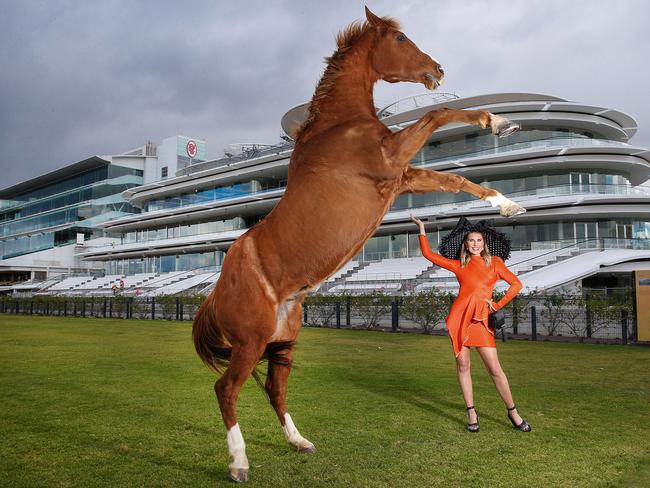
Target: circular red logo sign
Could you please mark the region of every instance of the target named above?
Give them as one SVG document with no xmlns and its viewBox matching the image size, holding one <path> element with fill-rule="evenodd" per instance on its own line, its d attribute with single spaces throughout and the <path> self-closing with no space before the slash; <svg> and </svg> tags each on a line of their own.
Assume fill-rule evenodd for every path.
<svg viewBox="0 0 650 488">
<path fill-rule="evenodd" d="M 186 151 L 188 155 L 190 158 L 194 158 L 196 156 L 197 152 L 197 145 L 194 141 L 190 140 L 187 144 L 186 147 Z"/>
</svg>

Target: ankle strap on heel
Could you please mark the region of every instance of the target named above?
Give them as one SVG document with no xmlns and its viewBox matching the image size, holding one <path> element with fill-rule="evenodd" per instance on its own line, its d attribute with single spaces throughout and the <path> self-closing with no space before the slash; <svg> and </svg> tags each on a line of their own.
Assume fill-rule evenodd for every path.
<svg viewBox="0 0 650 488">
<path fill-rule="evenodd" d="M 473 406 L 470 406 L 466 407 L 468 411 L 476 408 L 472 405 Z"/>
<path fill-rule="evenodd" d="M 514 405 L 510 408 L 507 408 L 507 411 L 512 411 L 516 409 L 517 408 L 516 405 Z"/>
</svg>

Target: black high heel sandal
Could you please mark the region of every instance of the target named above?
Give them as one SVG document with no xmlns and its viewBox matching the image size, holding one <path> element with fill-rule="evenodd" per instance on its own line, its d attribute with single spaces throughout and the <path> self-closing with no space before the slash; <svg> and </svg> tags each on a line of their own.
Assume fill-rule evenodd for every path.
<svg viewBox="0 0 650 488">
<path fill-rule="evenodd" d="M 516 409 L 516 405 L 512 405 L 514 406 L 510 408 L 507 408 L 508 413 L 508 417 L 511 422 L 512 423 L 514 428 L 519 430 L 523 432 L 530 432 L 532 429 L 528 422 L 522 418 L 522 421 L 518 426 L 513 419 L 510 414 L 510 412 Z"/>
<path fill-rule="evenodd" d="M 476 413 L 477 421 L 474 423 L 467 423 L 466 427 L 468 431 L 474 433 L 479 432 L 480 427 L 479 422 L 478 413 Z M 475 410 L 474 406 L 470 406 L 466 408 L 468 411 L 473 409 Z"/>
</svg>

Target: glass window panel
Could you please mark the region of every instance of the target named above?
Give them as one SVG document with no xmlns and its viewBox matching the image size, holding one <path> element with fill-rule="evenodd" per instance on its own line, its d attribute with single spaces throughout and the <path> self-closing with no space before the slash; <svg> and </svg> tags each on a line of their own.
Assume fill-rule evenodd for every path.
<svg viewBox="0 0 650 488">
<path fill-rule="evenodd" d="M 161 271 L 164 272 L 171 272 L 175 271 L 176 263 L 176 256 L 172 255 L 167 255 L 165 256 L 161 256 Z"/>
<path fill-rule="evenodd" d="M 613 221 L 598 221 L 598 233 L 599 237 L 604 238 L 616 238 L 616 223 Z"/>
<path fill-rule="evenodd" d="M 408 240 L 406 234 L 398 234 L 396 235 L 391 235 L 389 243 L 390 243 L 390 254 L 392 258 L 403 258 L 407 257 L 408 253 Z"/>
</svg>

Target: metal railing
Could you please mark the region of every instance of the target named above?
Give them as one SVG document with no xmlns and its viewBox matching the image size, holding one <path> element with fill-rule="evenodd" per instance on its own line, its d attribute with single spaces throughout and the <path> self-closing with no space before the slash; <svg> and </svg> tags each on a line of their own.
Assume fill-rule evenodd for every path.
<svg viewBox="0 0 650 488">
<path fill-rule="evenodd" d="M 626 290 L 608 295 L 601 290 L 586 290 L 580 295 L 553 293 L 519 296 L 505 307 L 506 325 L 499 334 L 504 341 L 507 337 L 529 340 L 546 340 L 570 342 L 594 342 L 628 344 L 637 342 L 633 300 Z M 418 307 L 426 311 L 434 307 L 446 311 L 455 297 L 452 293 L 438 293 L 433 295 L 387 296 L 382 297 L 378 294 L 364 297 L 348 295 L 325 295 L 308 297 L 304 305 L 303 323 L 311 326 L 345 328 L 376 328 L 416 332 L 423 331 L 437 335 L 445 335 L 444 313 L 431 323 L 425 326 L 422 321 L 422 314 L 412 313 Z M 368 307 L 375 308 L 374 314 L 368 312 Z M 373 316 L 373 321 L 369 322 L 368 316 Z"/>
<path fill-rule="evenodd" d="M 518 297 L 505 306 L 506 326 L 501 330 L 502 340 L 510 338 L 575 342 L 595 342 L 628 344 L 637 342 L 636 324 L 632 297 L 628 290 L 606 293 L 602 290 L 584 290 L 583 294 L 546 293 Z M 306 298 L 303 310 L 303 324 L 322 327 L 374 328 L 428 333 L 440 335 L 444 334 L 443 314 L 425 326 L 418 314 L 413 312 L 418 308 L 447 310 L 454 297 L 452 293 L 437 293 L 433 295 L 388 296 L 375 293 L 364 296 L 338 295 L 317 295 Z M 0 296 L 0 313 L 66 317 L 160 320 L 192 320 L 205 296 L 190 296 L 134 297 L 63 297 L 51 296 L 29 297 Z"/>
<path fill-rule="evenodd" d="M 278 155 L 293 148 L 293 142 L 285 141 L 274 145 L 267 145 L 255 147 L 255 145 L 251 145 L 251 147 L 240 154 L 229 156 L 215 160 L 208 161 L 194 164 L 181 169 L 176 172 L 176 176 L 183 176 L 192 174 L 197 172 L 231 165 L 238 162 L 254 159 L 275 154 Z"/>
</svg>

